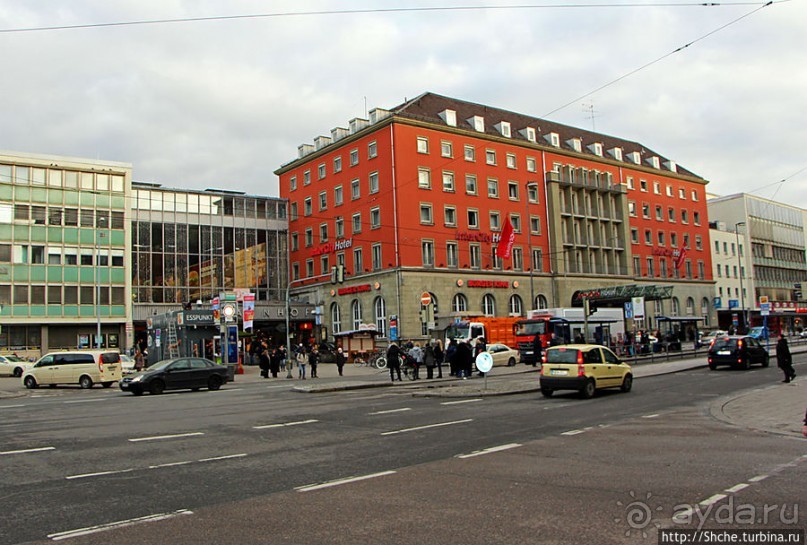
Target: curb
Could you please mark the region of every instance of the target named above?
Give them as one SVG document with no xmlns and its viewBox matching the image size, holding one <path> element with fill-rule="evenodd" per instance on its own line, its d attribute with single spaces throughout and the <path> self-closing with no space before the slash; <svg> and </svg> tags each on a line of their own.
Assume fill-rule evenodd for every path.
<svg viewBox="0 0 807 545">
<path fill-rule="evenodd" d="M 787 437 L 803 438 L 801 433 L 785 430 L 779 430 L 750 424 L 746 422 L 739 421 L 727 415 L 724 410 L 727 405 L 749 396 L 764 393 L 781 387 L 781 384 L 772 384 L 764 387 L 759 387 L 734 395 L 724 396 L 709 403 L 708 410 L 708 414 L 716 420 L 730 426 L 746 430 Z"/>
</svg>

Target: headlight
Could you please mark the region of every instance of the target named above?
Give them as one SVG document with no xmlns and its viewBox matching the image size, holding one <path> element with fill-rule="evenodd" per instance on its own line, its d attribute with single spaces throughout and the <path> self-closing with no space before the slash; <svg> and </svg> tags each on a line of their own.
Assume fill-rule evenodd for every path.
<svg viewBox="0 0 807 545">
<path fill-rule="evenodd" d="M 133 377 L 129 380 L 132 382 L 139 382 L 141 381 L 143 377 L 142 375 L 138 375 L 138 376 Z"/>
</svg>

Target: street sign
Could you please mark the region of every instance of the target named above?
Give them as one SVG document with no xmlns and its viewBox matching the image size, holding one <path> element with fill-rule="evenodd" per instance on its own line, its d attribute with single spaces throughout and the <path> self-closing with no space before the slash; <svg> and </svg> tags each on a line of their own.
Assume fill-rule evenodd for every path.
<svg viewBox="0 0 807 545">
<path fill-rule="evenodd" d="M 487 373 L 492 369 L 493 365 L 493 359 L 490 353 L 486 352 L 480 352 L 476 358 L 475 362 L 478 370 L 483 373 Z"/>
<path fill-rule="evenodd" d="M 770 303 L 761 303 L 760 306 L 760 311 L 762 316 L 766 316 L 770 314 Z"/>
<path fill-rule="evenodd" d="M 759 301 L 760 305 L 767 304 L 769 303 L 769 297 L 764 295 L 763 295 L 759 297 Z"/>
<path fill-rule="evenodd" d="M 423 292 L 420 299 L 421 303 L 421 305 L 426 306 L 430 305 L 432 301 L 431 293 L 427 292 Z"/>
</svg>

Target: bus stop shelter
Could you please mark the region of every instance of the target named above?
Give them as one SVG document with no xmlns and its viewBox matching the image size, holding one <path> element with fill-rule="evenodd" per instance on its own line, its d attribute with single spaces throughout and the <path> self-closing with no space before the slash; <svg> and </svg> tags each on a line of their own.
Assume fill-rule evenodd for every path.
<svg viewBox="0 0 807 545">
<path fill-rule="evenodd" d="M 699 329 L 698 323 L 706 320 L 702 317 L 688 316 L 656 316 L 655 318 L 661 337 L 659 340 L 663 344 L 665 351 L 680 351 L 684 342 L 689 342 L 696 343 L 699 337 L 698 329 Z"/>
</svg>

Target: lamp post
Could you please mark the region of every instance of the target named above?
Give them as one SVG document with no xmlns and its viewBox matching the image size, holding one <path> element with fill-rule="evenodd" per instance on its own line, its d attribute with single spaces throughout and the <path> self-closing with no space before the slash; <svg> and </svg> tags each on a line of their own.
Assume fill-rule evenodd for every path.
<svg viewBox="0 0 807 545">
<path fill-rule="evenodd" d="M 96 237 L 95 254 L 96 280 L 96 316 L 97 320 L 96 337 L 96 348 L 101 349 L 101 306 L 100 301 L 101 297 L 100 268 L 100 240 L 105 237 L 105 233 L 99 230 Z M 106 222 L 106 218 L 102 216 L 98 218 L 98 226 L 101 230 Z"/>
<path fill-rule="evenodd" d="M 534 269 L 535 265 L 531 243 L 531 218 L 529 212 L 530 197 L 529 193 L 530 185 L 535 186 L 537 192 L 537 182 L 533 181 L 527 181 L 526 186 L 527 192 L 525 201 L 526 211 L 526 225 L 527 233 L 528 251 L 530 263 L 530 277 L 529 281 L 530 285 L 530 305 L 529 310 L 534 310 L 535 306 L 534 281 Z"/>
<path fill-rule="evenodd" d="M 743 269 L 742 265 L 738 229 L 740 225 L 745 226 L 747 222 L 737 222 L 735 225 L 735 234 L 737 246 L 738 272 L 740 283 L 741 306 L 741 310 L 743 318 L 743 330 L 747 332 L 747 315 L 745 309 L 745 302 L 743 280 Z"/>
</svg>

